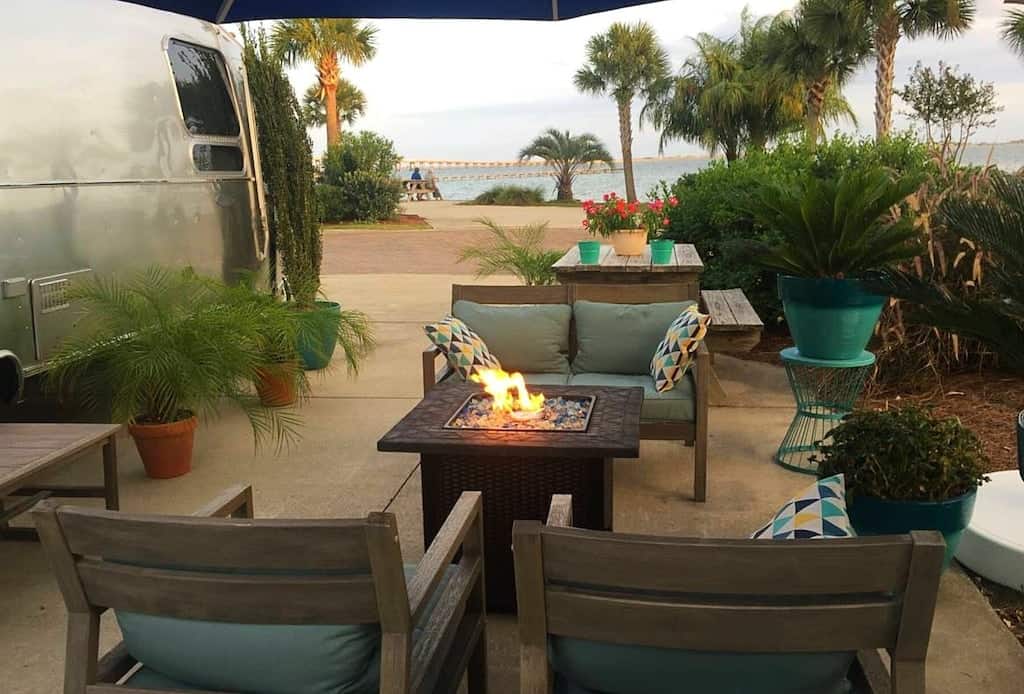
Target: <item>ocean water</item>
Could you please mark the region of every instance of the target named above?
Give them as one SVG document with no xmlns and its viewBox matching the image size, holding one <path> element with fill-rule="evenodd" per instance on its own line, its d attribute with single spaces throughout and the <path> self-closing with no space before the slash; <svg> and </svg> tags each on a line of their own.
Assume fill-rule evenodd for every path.
<svg viewBox="0 0 1024 694">
<path fill-rule="evenodd" d="M 504 184 L 540 187 L 547 199 L 554 199 L 554 181 L 543 166 L 512 166 L 508 167 L 448 167 L 435 169 L 442 195 L 449 200 L 470 200 L 495 185 Z M 672 182 L 683 174 L 697 171 L 707 165 L 710 159 L 692 159 L 639 160 L 634 163 L 637 194 L 643 199 L 663 181 Z M 1015 171 L 1024 167 L 1024 142 L 969 146 L 964 157 L 964 163 L 980 165 L 990 161 L 1004 170 Z M 621 170 L 579 176 L 574 185 L 574 193 L 577 199 L 598 199 L 605 193 L 613 191 L 624 196 L 624 180 Z M 516 174 L 515 177 L 497 177 L 503 174 Z"/>
</svg>

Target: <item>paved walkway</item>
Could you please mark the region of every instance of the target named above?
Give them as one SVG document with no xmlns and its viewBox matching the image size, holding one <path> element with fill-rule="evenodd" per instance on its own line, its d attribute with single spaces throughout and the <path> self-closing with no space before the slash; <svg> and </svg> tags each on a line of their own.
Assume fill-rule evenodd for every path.
<svg viewBox="0 0 1024 694">
<path fill-rule="evenodd" d="M 420 353 L 424 345 L 421 325 L 447 311 L 451 283 L 473 281 L 468 275 L 400 273 L 325 275 L 326 295 L 371 314 L 381 344 L 356 378 L 337 368 L 314 378 L 314 396 L 301 410 L 305 421 L 303 441 L 281 456 L 269 451 L 254 453 L 248 425 L 240 412 L 226 411 L 220 419 L 204 422 L 198 431 L 193 472 L 175 480 L 148 480 L 130 440 L 120 440 L 122 506 L 126 511 L 187 514 L 230 484 L 245 481 L 254 484 L 257 514 L 266 517 L 359 517 L 371 511 L 388 510 L 397 515 L 405 560 L 414 562 L 423 554 L 417 457 L 405 454 L 380 454 L 374 442 L 417 402 L 420 392 Z M 811 478 L 781 469 L 769 460 L 794 411 L 783 372 L 773 366 L 720 357 L 716 367 L 730 396 L 730 407 L 712 408 L 710 415 L 710 496 L 706 505 L 692 502 L 692 450 L 672 442 L 642 442 L 641 459 L 615 462 L 615 528 L 622 531 L 717 537 L 744 537 L 765 522 L 782 502 L 809 483 Z M 38 545 L 0 541 L 0 690 L 5 694 L 52 694 L 61 690 L 65 612 L 56 584 Z M 1024 650 L 989 608 L 987 602 L 960 571 L 954 568 L 943 578 L 928 664 L 929 692 L 936 694 L 1018 694 L 1024 677 Z M 514 619 L 496 616 L 489 621 L 489 677 L 491 694 L 512 694 L 517 691 L 518 660 Z M 89 459 L 71 469 L 61 481 L 91 480 L 99 466 Z M 105 615 L 101 637 L 105 648 L 119 638 L 113 619 Z M 352 255 L 367 254 L 359 234 L 347 239 L 346 248 Z M 406 257 L 392 249 L 392 259 Z"/>
<path fill-rule="evenodd" d="M 331 231 L 324 234 L 323 268 L 325 274 L 402 273 L 446 273 L 471 274 L 475 271 L 471 265 L 456 263 L 462 248 L 485 238 L 489 234 L 475 220 L 485 216 L 503 225 L 514 226 L 548 222 L 547 247 L 564 249 L 587 236 L 580 225 L 583 216 L 577 207 L 525 207 L 467 206 L 445 201 L 404 203 L 403 212 L 422 215 L 428 219 L 434 228 L 428 230 L 375 231 Z"/>
</svg>

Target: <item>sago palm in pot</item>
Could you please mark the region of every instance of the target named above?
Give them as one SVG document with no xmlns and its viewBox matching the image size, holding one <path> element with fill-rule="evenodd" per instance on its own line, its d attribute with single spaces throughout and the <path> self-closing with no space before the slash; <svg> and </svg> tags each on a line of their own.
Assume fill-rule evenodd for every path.
<svg viewBox="0 0 1024 694">
<path fill-rule="evenodd" d="M 752 249 L 760 266 L 778 273 L 778 288 L 790 330 L 802 356 L 825 360 L 845 360 L 857 358 L 867 345 L 887 298 L 869 291 L 862 280 L 869 273 L 913 258 L 920 248 L 911 220 L 899 210 L 902 202 L 919 187 L 920 179 L 908 176 L 895 178 L 884 168 L 846 171 L 837 178 L 823 179 L 810 175 L 789 185 L 769 184 L 754 193 L 747 207 L 757 222 L 780 233 L 783 240 L 775 246 L 757 245 Z"/>
</svg>

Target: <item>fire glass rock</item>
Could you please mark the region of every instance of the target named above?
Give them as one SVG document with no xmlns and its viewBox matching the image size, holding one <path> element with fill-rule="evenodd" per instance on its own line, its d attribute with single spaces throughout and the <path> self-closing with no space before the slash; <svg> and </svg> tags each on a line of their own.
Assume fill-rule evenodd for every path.
<svg viewBox="0 0 1024 694">
<path fill-rule="evenodd" d="M 560 431 L 572 431 L 581 432 L 586 430 L 590 411 L 593 404 L 590 398 L 585 397 L 561 396 L 551 397 L 545 400 L 540 416 L 531 420 L 517 420 L 503 412 L 494 411 L 491 407 L 491 396 L 484 394 L 474 394 L 460 409 L 446 427 L 451 428 L 485 430 Z"/>
</svg>

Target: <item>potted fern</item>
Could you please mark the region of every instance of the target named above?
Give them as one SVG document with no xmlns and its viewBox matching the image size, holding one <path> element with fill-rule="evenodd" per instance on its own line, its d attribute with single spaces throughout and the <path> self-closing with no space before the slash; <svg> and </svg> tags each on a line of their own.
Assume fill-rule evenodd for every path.
<svg viewBox="0 0 1024 694">
<path fill-rule="evenodd" d="M 526 285 L 552 285 L 558 282 L 553 266 L 562 255 L 562 251 L 545 248 L 545 240 L 548 224 L 543 223 L 511 228 L 506 228 L 487 218 L 477 218 L 475 222 L 485 227 L 490 236 L 481 242 L 462 248 L 457 262 L 475 261 L 477 265 L 476 277 L 486 277 L 501 273 L 510 273 Z"/>
<path fill-rule="evenodd" d="M 872 292 L 863 280 L 869 273 L 912 259 L 918 252 L 917 234 L 909 217 L 900 213 L 899 206 L 921 183 L 914 177 L 893 178 L 886 170 L 876 169 L 850 170 L 831 180 L 809 175 L 793 184 L 769 184 L 756 191 L 746 206 L 758 224 L 782 233 L 782 241 L 775 246 L 757 245 L 754 250 L 758 264 L 778 273 L 778 288 L 789 327 L 799 352 L 806 357 L 825 360 L 844 360 L 857 358 L 869 342 L 887 297 Z"/>
<path fill-rule="evenodd" d="M 257 446 L 269 437 L 278 447 L 295 438 L 295 415 L 262 406 L 250 386 L 273 362 L 266 352 L 266 321 L 273 316 L 261 302 L 248 300 L 214 280 L 198 277 L 194 272 L 151 268 L 123 280 L 98 278 L 73 289 L 73 296 L 85 309 L 76 334 L 62 343 L 50 364 L 49 387 L 93 410 L 109 409 L 112 420 L 127 423 L 149 477 L 168 478 L 186 474 L 191 468 L 194 434 L 199 418 L 214 414 L 224 401 L 236 403 L 249 417 Z"/>
<path fill-rule="evenodd" d="M 939 530 L 946 540 L 946 566 L 954 554 L 964 529 L 969 525 L 978 487 L 989 479 L 984 474 L 988 461 L 978 438 L 955 418 L 937 418 L 915 407 L 882 411 L 856 411 L 831 432 L 829 441 L 821 444 L 816 460 L 820 478 L 843 473 L 848 494 L 850 520 L 858 534 L 906 533 L 912 530 Z"/>
</svg>

